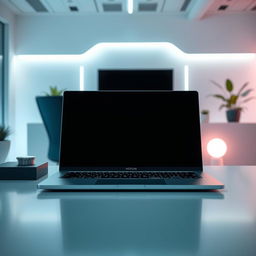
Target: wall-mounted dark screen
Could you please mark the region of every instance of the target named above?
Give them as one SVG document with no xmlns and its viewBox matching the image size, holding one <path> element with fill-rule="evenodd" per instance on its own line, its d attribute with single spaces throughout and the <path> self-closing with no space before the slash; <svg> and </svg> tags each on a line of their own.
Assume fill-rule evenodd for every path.
<svg viewBox="0 0 256 256">
<path fill-rule="evenodd" d="M 99 90 L 173 90 L 173 70 L 131 70 L 99 70 Z"/>
</svg>

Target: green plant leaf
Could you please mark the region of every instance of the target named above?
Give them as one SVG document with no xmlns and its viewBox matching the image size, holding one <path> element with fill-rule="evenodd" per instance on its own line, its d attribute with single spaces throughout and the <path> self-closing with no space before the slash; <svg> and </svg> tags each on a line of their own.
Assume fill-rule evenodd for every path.
<svg viewBox="0 0 256 256">
<path fill-rule="evenodd" d="M 252 97 L 250 97 L 242 101 L 242 103 L 245 103 L 250 101 L 251 100 L 256 99 L 256 97 L 254 96 Z"/>
<path fill-rule="evenodd" d="M 228 92 L 232 92 L 233 88 L 233 84 L 231 80 L 229 79 L 227 79 L 226 82 L 226 88 Z"/>
<path fill-rule="evenodd" d="M 254 89 L 249 89 L 247 90 L 240 95 L 243 97 L 245 97 L 249 95 L 253 90 Z"/>
<path fill-rule="evenodd" d="M 219 110 L 220 110 L 225 107 L 228 108 L 228 105 L 224 104 L 222 104 L 221 106 L 220 104 Z"/>
<path fill-rule="evenodd" d="M 209 114 L 209 110 L 204 110 L 206 109 L 202 110 L 201 109 L 201 114 Z"/>
<path fill-rule="evenodd" d="M 58 86 L 50 86 L 49 89 L 49 94 L 48 92 L 44 92 L 45 96 L 61 96 L 63 94 L 64 90 L 65 89 L 60 90 L 56 87 Z"/>
<path fill-rule="evenodd" d="M 238 92 L 238 96 L 240 96 L 241 92 L 248 86 L 249 82 L 246 82 L 240 89 Z"/>
<path fill-rule="evenodd" d="M 226 102 L 227 102 L 227 99 L 223 96 L 219 94 L 215 94 L 211 96 L 213 96 L 213 97 L 221 99 Z"/>
<path fill-rule="evenodd" d="M 231 105 L 235 105 L 237 101 L 238 97 L 237 95 L 231 95 L 229 102 Z"/>
<path fill-rule="evenodd" d="M 59 94 L 59 90 L 58 92 L 57 86 L 52 86 L 54 87 L 50 87 L 50 95 L 53 96 L 58 96 Z"/>
<path fill-rule="evenodd" d="M 211 80 L 209 81 L 223 91 L 225 91 L 223 87 L 224 86 L 222 86 L 218 83 L 213 80 Z"/>
<path fill-rule="evenodd" d="M 0 141 L 2 141 L 6 139 L 11 133 L 10 128 L 8 127 L 0 126 Z"/>
</svg>

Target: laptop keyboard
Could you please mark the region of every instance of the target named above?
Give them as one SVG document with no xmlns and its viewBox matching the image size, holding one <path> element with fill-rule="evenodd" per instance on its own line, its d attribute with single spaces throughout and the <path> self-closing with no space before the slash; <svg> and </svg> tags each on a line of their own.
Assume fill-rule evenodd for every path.
<svg viewBox="0 0 256 256">
<path fill-rule="evenodd" d="M 69 172 L 62 176 L 62 178 L 72 178 L 93 179 L 144 179 L 168 179 L 172 178 L 179 179 L 195 179 L 200 177 L 197 173 L 191 172 L 117 172 L 119 171 L 111 172 L 98 172 L 96 171 L 92 172 L 82 171 L 84 172 L 78 171 L 74 171 L 76 172 Z"/>
</svg>

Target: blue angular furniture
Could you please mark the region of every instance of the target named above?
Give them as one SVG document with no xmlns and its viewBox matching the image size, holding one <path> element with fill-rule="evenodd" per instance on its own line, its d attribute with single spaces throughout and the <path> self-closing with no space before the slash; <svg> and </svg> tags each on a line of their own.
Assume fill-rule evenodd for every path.
<svg viewBox="0 0 256 256">
<path fill-rule="evenodd" d="M 59 162 L 60 141 L 61 121 L 62 109 L 62 105 L 63 97 L 61 96 L 39 96 L 35 98 L 44 124 L 48 135 L 49 140 L 48 157 L 51 161 Z"/>
</svg>

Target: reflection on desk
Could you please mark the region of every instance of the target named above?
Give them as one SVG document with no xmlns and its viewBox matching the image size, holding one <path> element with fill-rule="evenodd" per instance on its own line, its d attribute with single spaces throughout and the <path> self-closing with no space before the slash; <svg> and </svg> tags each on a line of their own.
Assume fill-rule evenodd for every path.
<svg viewBox="0 0 256 256">
<path fill-rule="evenodd" d="M 161 255 L 205 255 L 209 256 L 214 255 L 256 256 L 256 200 L 254 196 L 256 191 L 256 167 L 212 167 L 206 170 L 225 184 L 225 190 L 218 192 L 120 192 L 57 192 L 37 191 L 36 186 L 39 181 L 0 181 L 0 255 L 6 256 L 77 255 Z"/>
<path fill-rule="evenodd" d="M 42 192 L 38 197 L 46 199 L 53 198 L 60 198 L 60 210 L 63 239 L 63 244 L 65 251 L 82 253 L 86 252 L 90 255 L 123 255 L 127 253 L 139 255 L 166 255 L 166 253 L 173 253 L 176 255 L 190 255 L 197 252 L 199 246 L 201 223 L 202 197 L 219 199 L 224 197 L 219 192 L 202 195 L 196 192 L 189 193 L 175 192 L 177 193 L 146 192 L 142 193 L 138 192 L 117 193 L 113 192 L 103 193 L 87 193 L 85 197 L 84 192 L 73 193 L 68 192 L 63 195 L 63 193 Z"/>
</svg>

